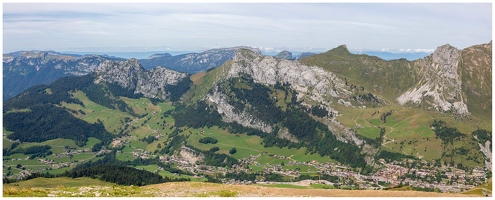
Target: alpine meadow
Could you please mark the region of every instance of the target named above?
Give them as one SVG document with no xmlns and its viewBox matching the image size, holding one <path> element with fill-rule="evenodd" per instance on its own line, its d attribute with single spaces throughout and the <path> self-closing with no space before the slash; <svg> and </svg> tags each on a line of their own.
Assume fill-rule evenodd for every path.
<svg viewBox="0 0 495 200">
<path fill-rule="evenodd" d="M 129 33 L 129 46 L 139 39 L 144 45 L 153 39 L 154 24 L 161 19 L 169 32 L 159 34 L 185 42 L 181 36 L 168 36 L 173 33 L 181 33 L 192 42 L 199 38 L 222 44 L 189 53 L 168 51 L 155 52 L 147 58 L 125 58 L 112 55 L 110 50 L 94 53 L 78 53 L 74 50 L 23 50 L 3 53 L 3 197 L 205 197 L 418 197 L 467 197 L 492 196 L 492 39 L 461 48 L 455 40 L 441 44 L 430 50 L 420 50 L 426 55 L 412 59 L 399 57 L 391 59 L 360 53 L 353 49 L 356 43 L 334 46 L 324 50 L 285 48 L 272 49 L 258 46 L 275 26 L 281 34 L 296 30 L 301 10 L 294 8 L 309 6 L 317 13 L 333 6 L 353 10 L 360 6 L 406 8 L 395 4 L 328 4 L 318 8 L 305 4 L 246 4 L 247 11 L 233 14 L 220 8 L 237 8 L 238 4 L 191 4 L 191 9 L 181 4 L 173 5 L 177 10 L 168 10 L 157 4 L 156 10 L 164 9 L 155 21 L 148 18 L 156 11 L 147 7 L 147 15 L 130 15 L 144 21 L 134 25 L 144 36 L 124 31 L 115 34 L 103 26 L 108 19 L 119 20 L 114 24 L 105 24 L 119 30 L 132 5 L 144 8 L 155 4 L 124 4 L 120 7 L 109 4 L 80 4 L 82 8 L 60 3 L 70 9 L 66 12 L 53 8 L 54 4 L 40 4 L 40 10 L 18 11 L 20 4 L 4 4 L 4 50 L 25 42 L 11 40 L 31 33 L 27 31 L 15 36 L 10 35 L 19 20 L 34 24 L 32 30 L 40 31 L 40 39 L 44 38 L 44 28 L 74 21 L 82 27 L 89 26 L 84 20 L 103 19 L 92 26 L 102 29 L 87 35 L 87 46 L 93 45 L 91 37 L 105 38 L 101 45 L 111 45 L 110 35 L 118 39 Z M 234 41 L 248 34 L 247 29 L 228 29 L 247 24 L 257 29 L 256 23 L 242 19 L 255 19 L 254 8 L 275 10 L 274 5 L 298 14 L 292 17 L 276 12 L 287 19 L 257 17 L 267 20 L 274 26 L 262 28 L 266 35 L 229 46 L 214 39 L 222 37 L 222 41 Z M 339 26 L 365 27 L 373 37 L 380 38 L 374 29 L 395 30 L 387 24 L 325 20 L 308 20 L 309 25 L 323 24 L 311 34 L 315 38 L 299 37 L 283 45 L 296 45 L 298 41 L 324 40 L 317 31 L 336 34 L 323 26 L 327 21 Z M 69 19 L 55 19 L 44 12 L 51 10 Z M 32 44 L 33 48 L 62 49 L 54 45 L 44 47 L 41 42 Z M 61 41 L 74 37 L 68 35 L 63 28 L 58 35 Z M 93 7 L 95 16 L 75 10 Z M 221 25 L 220 29 L 212 37 L 207 29 Z M 445 6 L 450 4 L 411 4 L 411 6 Z M 41 29 L 44 19 L 56 21 Z M 188 12 L 190 21 L 176 17 Z M 364 42 L 358 32 L 349 36 Z M 40 22 L 27 20 L 32 16 L 40 16 Z M 174 42 L 157 35 L 156 41 Z M 81 42 L 76 39 L 69 43 L 75 47 Z M 287 41 L 284 35 L 280 37 L 277 42 Z M 238 20 L 238 24 L 226 25 L 233 20 Z M 337 34 L 333 42 L 341 43 Z M 178 20 L 172 23 L 167 17 Z M 409 53 L 401 50 L 400 56 Z M 422 41 L 411 36 L 411 40 Z"/>
</svg>

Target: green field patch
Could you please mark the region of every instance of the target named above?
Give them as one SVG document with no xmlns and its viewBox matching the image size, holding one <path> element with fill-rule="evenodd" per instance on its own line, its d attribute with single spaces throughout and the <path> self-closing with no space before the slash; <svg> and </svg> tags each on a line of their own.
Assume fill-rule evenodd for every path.
<svg viewBox="0 0 495 200">
<path fill-rule="evenodd" d="M 386 121 L 385 125 L 388 126 L 395 126 L 398 122 L 393 119 L 395 118 L 391 115 L 392 116 L 388 116 L 386 119 Z"/>
<path fill-rule="evenodd" d="M 131 161 L 135 159 L 134 157 L 133 159 L 132 153 L 134 149 L 128 146 L 126 146 L 122 151 L 122 153 L 117 153 L 116 156 L 117 159 L 120 160 L 124 161 L 129 160 Z"/>
<path fill-rule="evenodd" d="M 485 196 L 483 194 L 483 189 L 486 189 L 488 194 L 492 194 L 492 182 L 490 178 L 488 184 L 482 184 L 462 193 L 463 194 L 472 194 L 481 196 Z"/>
<path fill-rule="evenodd" d="M 74 155 L 72 158 L 72 160 L 77 160 L 79 161 L 84 160 L 86 161 L 92 158 L 93 156 L 94 158 L 94 153 L 81 153 Z"/>
<path fill-rule="evenodd" d="M 361 128 L 357 129 L 357 133 L 368 138 L 373 139 L 380 137 L 380 129 L 375 127 L 367 127 L 365 128 Z"/>
<path fill-rule="evenodd" d="M 370 123 L 374 125 L 378 126 L 382 125 L 382 123 L 379 119 L 373 118 L 375 119 L 370 119 L 369 122 Z"/>
<path fill-rule="evenodd" d="M 133 149 L 136 148 L 142 149 L 145 150 L 147 148 L 148 144 L 148 143 L 142 141 L 136 140 L 131 140 L 129 144 Z"/>
<path fill-rule="evenodd" d="M 186 134 L 190 134 L 189 131 L 192 133 L 187 140 L 187 143 L 196 147 L 203 150 L 208 150 L 217 145 L 220 149 L 219 153 L 224 153 L 230 155 L 228 151 L 234 147 L 237 149 L 236 153 L 232 155 L 236 159 L 248 157 L 251 155 L 257 155 L 263 151 L 259 148 L 256 148 L 260 145 L 261 139 L 257 136 L 248 136 L 245 134 L 231 134 L 226 131 L 214 126 L 214 127 L 202 129 L 204 133 L 200 133 L 201 129 L 187 129 L 183 132 Z M 205 144 L 199 143 L 199 139 L 204 137 L 213 137 L 219 141 L 215 144 Z"/>
<path fill-rule="evenodd" d="M 10 159 L 8 160 L 9 162 L 10 160 L 11 159 L 15 159 L 19 159 L 17 158 L 23 159 L 27 157 L 28 156 L 21 153 L 15 153 L 17 154 L 12 154 L 8 156 L 3 157 L 6 158 Z"/>
<path fill-rule="evenodd" d="M 20 160 L 11 161 L 11 160 L 8 162 L 3 161 L 5 162 L 2 164 L 6 164 L 6 165 L 15 167 L 17 164 L 21 164 L 23 166 L 27 166 L 25 167 L 29 168 L 28 165 L 44 165 L 38 161 L 38 158 L 30 159 L 25 159 L 27 156 L 24 155 L 24 156 L 25 157 Z"/>
<path fill-rule="evenodd" d="M 312 184 L 311 183 L 310 188 L 321 189 L 334 189 L 336 188 L 332 185 L 320 184 Z"/>
<path fill-rule="evenodd" d="M 60 158 L 53 156 L 55 155 L 49 155 L 51 156 L 47 156 L 46 158 L 52 160 L 57 163 L 67 162 L 71 162 L 77 159 L 66 157 L 60 157 Z"/>
<path fill-rule="evenodd" d="M 102 121 L 104 125 L 106 130 L 111 133 L 114 133 L 114 130 L 118 131 L 120 127 L 124 125 L 120 122 L 125 118 L 123 117 L 127 117 L 134 118 L 129 114 L 116 109 L 111 109 L 100 105 L 95 103 L 88 98 L 85 93 L 81 91 L 76 91 L 78 92 L 73 93 L 74 97 L 80 100 L 84 103 L 84 108 L 80 105 L 76 104 L 67 104 L 63 103 L 62 105 L 68 108 L 75 110 L 82 110 L 85 114 L 81 118 L 86 121 L 90 123 L 95 123 L 98 119 Z"/>
<path fill-rule="evenodd" d="M 121 101 L 122 100 L 133 109 L 134 113 L 139 114 L 141 114 L 150 113 L 154 111 L 158 112 L 159 110 L 159 108 L 153 105 L 148 98 L 133 99 L 125 97 L 120 97 Z"/>
<path fill-rule="evenodd" d="M 60 174 L 61 174 L 65 172 L 65 171 L 69 171 L 73 168 L 63 168 L 57 169 L 53 168 L 53 169 L 47 171 L 51 174 L 55 174 L 53 175 Z"/>
<path fill-rule="evenodd" d="M 197 178 L 192 176 L 180 174 L 175 174 L 168 171 L 158 169 L 158 165 L 154 164 L 153 165 L 141 166 L 137 166 L 134 168 L 143 169 L 152 172 L 153 172 L 157 171 L 159 175 L 163 176 L 161 177 L 178 178 L 190 178 L 192 182 L 193 181 L 205 181 L 208 179 L 204 178 Z"/>
<path fill-rule="evenodd" d="M 116 159 L 124 161 L 132 161 L 136 159 L 132 156 L 132 153 L 119 153 L 121 154 L 116 154 Z"/>
<path fill-rule="evenodd" d="M 252 170 L 252 172 L 260 172 L 264 171 L 264 167 L 263 166 L 249 165 L 249 168 L 253 169 Z"/>
<path fill-rule="evenodd" d="M 153 151 L 158 150 L 164 147 L 164 142 L 167 141 L 168 138 L 167 137 L 163 137 L 159 139 L 154 141 L 155 142 L 150 143 L 145 150 L 149 152 L 155 152 Z M 161 148 L 158 148 L 158 145 L 161 145 Z M 166 134 L 161 134 L 164 135 Z"/>
<path fill-rule="evenodd" d="M 290 153 L 289 157 L 291 157 L 291 160 L 295 161 L 306 162 L 316 161 L 322 163 L 326 162 L 331 163 L 338 163 L 334 160 L 333 160 L 328 156 L 321 156 L 318 154 L 305 154 L 306 148 L 300 148 L 299 150 L 292 148 L 294 149 L 289 149 L 289 152 L 287 153 Z"/>
<path fill-rule="evenodd" d="M 263 154 L 265 155 L 260 155 L 262 156 L 256 159 L 256 161 L 262 165 L 262 166 L 268 163 L 268 164 L 277 165 L 282 163 L 283 161 L 286 165 L 287 164 L 289 160 L 274 158 L 274 157 L 267 155 L 269 154 Z"/>
<path fill-rule="evenodd" d="M 136 136 L 137 136 L 142 139 L 142 138 L 147 136 L 151 134 L 152 132 L 153 131 L 149 129 L 146 125 L 142 126 L 141 125 L 142 121 L 143 122 L 142 120 L 139 124 L 135 124 L 135 125 L 137 128 L 131 132 L 131 135 Z"/>
<path fill-rule="evenodd" d="M 287 166 L 287 163 L 285 163 L 286 165 L 282 168 L 285 169 L 291 170 L 295 170 L 299 169 L 299 172 L 304 173 L 308 173 L 308 171 L 309 169 L 310 173 L 314 173 L 316 172 L 316 168 L 314 166 L 300 165 L 296 164 L 289 166 Z"/>
<path fill-rule="evenodd" d="M 5 134 L 7 136 L 11 135 L 13 132 L 9 131 L 7 131 L 3 126 L 3 134 Z"/>
<path fill-rule="evenodd" d="M 420 136 L 421 137 L 435 137 L 435 135 L 434 131 L 429 128 L 430 127 L 423 124 L 421 124 L 419 128 L 415 129 L 416 134 Z"/>
<path fill-rule="evenodd" d="M 307 189 L 309 188 L 305 186 L 301 186 L 289 184 L 257 184 L 257 186 L 270 187 L 282 188 L 286 188 L 303 189 Z"/>
<path fill-rule="evenodd" d="M 87 148 L 91 149 L 94 145 L 101 142 L 102 141 L 98 139 L 93 137 L 89 137 L 87 143 L 86 141 L 86 145 L 82 147 L 83 149 Z"/>
<path fill-rule="evenodd" d="M 13 187 L 31 188 L 36 187 L 46 188 L 69 187 L 80 187 L 94 185 L 104 186 L 107 185 L 115 185 L 115 184 L 102 181 L 95 179 L 85 177 L 77 178 L 62 177 L 54 178 L 43 178 L 42 177 L 33 179 L 9 184 L 3 184 L 4 188 Z"/>
<path fill-rule="evenodd" d="M 10 173 L 16 174 L 20 173 L 21 169 L 17 169 L 15 165 L 11 166 L 9 167 L 11 167 L 10 171 L 12 172 Z M 3 175 L 5 176 L 9 170 L 8 169 L 9 164 L 7 167 L 3 167 Z"/>
<path fill-rule="evenodd" d="M 306 148 L 297 149 L 293 148 L 290 149 L 286 147 L 282 148 L 276 147 L 271 147 L 265 148 L 262 143 L 263 140 L 258 136 L 253 135 L 249 136 L 245 134 L 231 134 L 227 131 L 214 126 L 210 128 L 196 129 L 187 129 L 182 133 L 188 135 L 190 130 L 192 133 L 186 141 L 189 144 L 203 150 L 208 150 L 217 145 L 220 149 L 219 153 L 224 153 L 229 155 L 228 151 L 234 147 L 237 149 L 237 152 L 231 156 L 237 159 L 248 157 L 251 155 L 255 156 L 263 152 L 289 157 L 294 160 L 305 162 L 315 160 L 319 162 L 334 162 L 327 156 L 323 157 L 318 154 L 306 154 Z M 203 137 L 213 137 L 219 141 L 215 144 L 203 144 L 198 141 Z M 287 157 L 286 163 L 290 160 Z M 203 133 L 199 132 L 203 129 Z"/>
<path fill-rule="evenodd" d="M 10 149 L 12 145 L 12 143 L 8 140 L 4 138 L 3 139 L 3 148 L 6 149 Z"/>
</svg>

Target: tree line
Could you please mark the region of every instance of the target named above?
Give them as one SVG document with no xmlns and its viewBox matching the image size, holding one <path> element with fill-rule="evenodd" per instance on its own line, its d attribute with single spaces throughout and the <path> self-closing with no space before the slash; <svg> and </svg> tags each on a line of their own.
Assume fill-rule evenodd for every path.
<svg viewBox="0 0 495 200">
<path fill-rule="evenodd" d="M 31 111 L 27 112 L 17 112 L 4 114 L 4 126 L 7 130 L 15 132 L 8 136 L 8 138 L 14 140 L 19 140 L 22 142 L 41 142 L 58 138 L 73 139 L 78 146 L 84 146 L 86 143 L 89 137 L 94 137 L 99 139 L 107 145 L 113 138 L 112 134 L 106 131 L 101 121 L 91 124 L 75 117 L 62 108 L 51 105 L 38 105 L 36 106 L 31 106 Z"/>
</svg>

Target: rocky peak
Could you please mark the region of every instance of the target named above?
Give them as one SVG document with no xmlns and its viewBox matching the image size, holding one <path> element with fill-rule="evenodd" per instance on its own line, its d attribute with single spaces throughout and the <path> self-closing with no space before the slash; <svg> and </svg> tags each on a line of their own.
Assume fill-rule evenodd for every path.
<svg viewBox="0 0 495 200">
<path fill-rule="evenodd" d="M 452 64 L 455 62 L 457 62 L 461 52 L 460 50 L 448 44 L 447 44 L 440 46 L 435 50 L 431 56 L 431 59 L 432 57 L 434 63 L 439 63 Z"/>
<path fill-rule="evenodd" d="M 136 59 L 131 59 L 124 61 L 114 61 L 108 60 L 99 65 L 95 70 L 99 78 L 95 80 L 95 83 L 99 83 L 100 81 L 104 81 L 112 83 L 116 83 L 125 88 L 131 88 L 131 89 L 135 88 L 136 82 L 142 75 L 145 70 L 139 63 Z"/>
<path fill-rule="evenodd" d="M 290 60 L 293 58 L 292 53 L 288 51 L 284 50 L 285 51 L 282 51 L 278 54 L 275 56 L 274 57 L 276 58 Z"/>
<path fill-rule="evenodd" d="M 438 47 L 431 55 L 419 60 L 415 62 L 415 65 L 419 67 L 419 75 L 422 77 L 420 82 L 398 97 L 398 103 L 403 104 L 410 102 L 417 104 L 426 103 L 436 110 L 443 112 L 450 111 L 453 113 L 461 115 L 468 115 L 469 113 L 467 106 L 464 101 L 461 87 L 462 81 L 458 69 L 462 51 L 448 44 Z"/>
<path fill-rule="evenodd" d="M 111 83 L 115 83 L 124 88 L 134 90 L 134 93 L 138 93 L 142 94 L 146 97 L 163 99 L 167 98 L 169 94 L 166 90 L 166 86 L 171 85 L 177 85 L 178 82 L 187 77 L 187 73 L 182 73 L 161 67 L 157 67 L 148 71 L 140 64 L 138 60 L 133 58 L 125 61 L 106 61 L 99 65 L 95 71 L 96 76 L 95 83 L 106 82 Z"/>
</svg>

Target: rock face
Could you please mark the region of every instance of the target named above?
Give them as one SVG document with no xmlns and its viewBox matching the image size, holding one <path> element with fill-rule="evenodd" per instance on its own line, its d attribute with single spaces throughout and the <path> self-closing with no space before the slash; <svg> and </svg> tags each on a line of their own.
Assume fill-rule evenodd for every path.
<svg viewBox="0 0 495 200">
<path fill-rule="evenodd" d="M 447 44 L 437 48 L 434 53 L 416 62 L 421 67 L 419 72 L 421 79 L 416 85 L 398 97 L 397 100 L 399 104 L 403 105 L 408 102 L 412 102 L 414 104 L 419 104 L 424 102 L 441 112 L 451 111 L 461 115 L 465 115 L 470 114 L 464 100 L 461 87 L 462 83 L 461 76 L 458 72 L 461 55 L 461 51 Z"/>
<path fill-rule="evenodd" d="M 117 59 L 96 55 L 90 55 L 84 56 L 68 54 L 64 54 L 52 51 L 23 51 L 3 55 L 3 82 L 4 96 L 13 97 L 29 87 L 40 84 L 48 84 L 62 77 L 76 75 L 84 75 L 89 73 L 106 60 L 117 60 Z"/>
<path fill-rule="evenodd" d="M 316 66 L 308 66 L 294 60 L 281 60 L 268 56 L 263 56 L 262 54 L 248 50 L 240 50 L 234 58 L 233 63 L 228 74 L 228 78 L 233 77 L 239 77 L 244 74 L 248 74 L 253 78 L 255 82 L 268 85 L 274 85 L 278 83 L 283 84 L 288 84 L 299 93 L 298 99 L 308 98 L 326 105 L 333 100 L 337 101 L 336 98 L 348 100 L 349 102 L 354 93 L 350 90 L 345 81 L 338 77 L 333 73 Z"/>
<path fill-rule="evenodd" d="M 183 79 L 188 78 L 187 74 L 178 72 L 168 69 L 162 67 L 158 67 L 148 71 L 135 59 L 130 59 L 125 61 L 106 61 L 96 68 L 94 72 L 96 73 L 97 77 L 94 83 L 106 82 L 111 83 L 115 83 L 124 88 L 134 90 L 134 94 L 142 94 L 146 97 L 164 99 L 168 97 L 169 93 L 166 89 L 167 86 L 172 85 L 176 85 Z"/>
<path fill-rule="evenodd" d="M 491 83 L 491 55 L 491 42 L 487 44 L 477 45 L 460 50 L 447 44 L 439 47 L 431 55 L 412 61 L 401 59 L 387 61 L 374 56 L 351 54 L 344 45 L 338 47 L 326 52 L 301 59 L 305 65 L 322 67 L 326 70 L 343 77 L 357 85 L 363 87 L 374 94 L 380 95 L 389 101 L 394 101 L 400 104 L 425 109 L 434 109 L 440 112 L 449 112 L 456 116 L 465 117 L 473 114 L 485 117 L 489 117 L 487 110 L 491 110 Z M 343 99 L 342 103 L 348 101 Z"/>
<path fill-rule="evenodd" d="M 345 99 L 350 106 L 354 106 L 349 102 L 355 93 L 350 90 L 345 81 L 341 79 L 334 74 L 316 66 L 306 66 L 295 60 L 282 60 L 269 56 L 265 56 L 260 53 L 245 49 L 241 49 L 235 54 L 232 64 L 228 69 L 225 79 L 246 76 L 252 77 L 253 82 L 272 86 L 276 84 L 290 84 L 291 88 L 298 92 L 297 99 L 302 101 L 307 100 L 319 102 L 330 112 L 338 115 L 338 112 L 332 108 L 331 103 L 339 100 Z M 269 134 L 273 129 L 272 125 L 266 123 L 243 111 L 236 113 L 224 94 L 219 92 L 218 88 L 214 88 L 212 93 L 207 95 L 206 100 L 216 105 L 219 113 L 221 113 L 225 122 L 236 122 L 246 127 L 257 129 Z M 355 133 L 341 127 L 331 128 L 337 134 L 341 134 L 337 138 L 342 141 L 360 145 L 364 142 L 358 138 Z M 279 133 L 279 137 L 294 140 L 294 138 L 290 138 L 283 130 Z M 330 126 L 336 126 L 339 124 L 332 124 L 330 120 L 324 123 Z M 353 101 L 355 105 L 360 105 L 358 101 Z M 302 104 L 309 107 L 304 101 Z"/>
<path fill-rule="evenodd" d="M 289 60 L 293 59 L 292 53 L 288 51 L 284 50 L 285 51 L 282 51 L 278 54 L 275 56 L 274 57 L 276 58 Z"/>
<path fill-rule="evenodd" d="M 273 131 L 271 126 L 256 118 L 244 111 L 239 112 L 235 112 L 234 106 L 230 105 L 225 95 L 219 91 L 217 86 L 212 93 L 207 95 L 207 99 L 208 101 L 216 104 L 218 113 L 222 115 L 222 120 L 226 122 L 235 122 L 243 126 L 260 130 L 266 133 Z"/>
<path fill-rule="evenodd" d="M 208 50 L 201 53 L 192 53 L 173 56 L 167 53 L 165 54 L 157 54 L 153 55 L 146 59 L 140 59 L 139 61 L 146 69 L 150 69 L 158 66 L 162 66 L 176 71 L 190 73 L 192 74 L 214 68 L 219 66 L 228 60 L 232 59 L 237 51 L 242 48 L 246 49 L 250 49 L 254 51 L 260 52 L 260 50 L 248 47 L 233 47 L 229 48 L 214 49 Z"/>
</svg>

